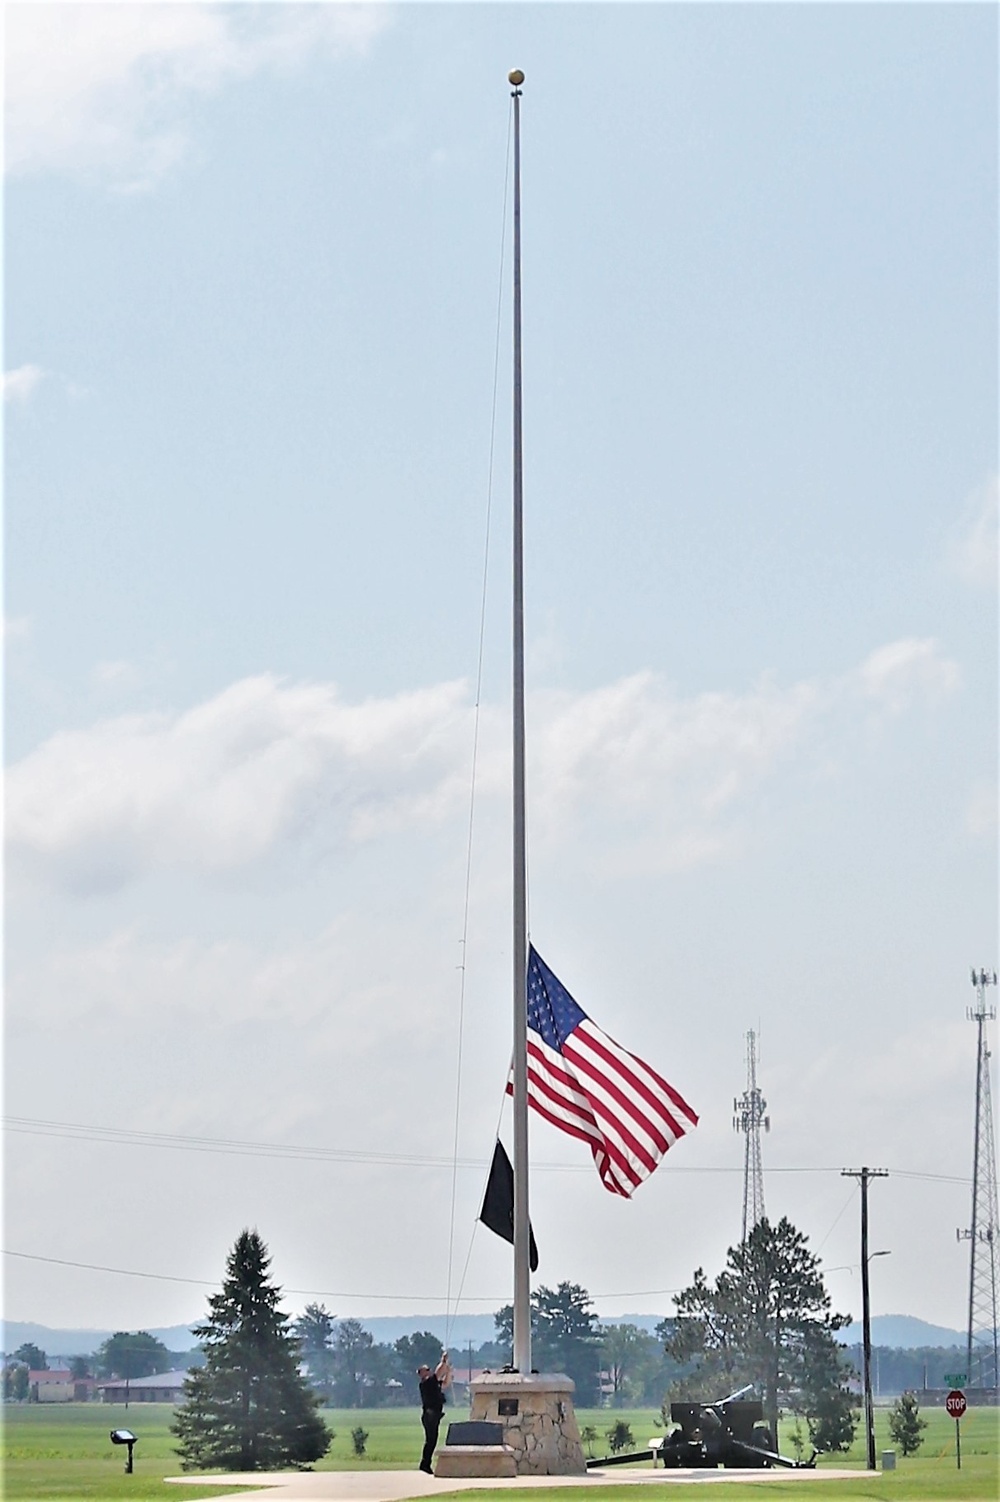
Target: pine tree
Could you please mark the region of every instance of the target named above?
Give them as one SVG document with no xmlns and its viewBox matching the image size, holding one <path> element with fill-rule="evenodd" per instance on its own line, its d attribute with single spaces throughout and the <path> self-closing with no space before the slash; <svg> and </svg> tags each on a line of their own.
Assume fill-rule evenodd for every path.
<svg viewBox="0 0 1000 1502">
<path fill-rule="evenodd" d="M 205 1345 L 206 1365 L 189 1373 L 185 1383 L 185 1399 L 171 1428 L 179 1440 L 184 1469 L 220 1468 L 245 1471 L 306 1464 L 323 1456 L 330 1443 L 329 1434 L 317 1410 L 317 1401 L 298 1371 L 299 1348 L 286 1316 L 277 1306 L 281 1291 L 266 1278 L 271 1259 L 257 1231 L 243 1231 L 229 1256 L 221 1293 L 209 1296 L 209 1318 L 194 1331 Z"/>
<path fill-rule="evenodd" d="M 915 1452 L 923 1442 L 923 1430 L 927 1428 L 927 1421 L 919 1417 L 919 1410 L 916 1394 L 912 1391 L 906 1391 L 898 1398 L 890 1411 L 888 1423 L 891 1436 L 901 1455 L 905 1457 Z"/>
<path fill-rule="evenodd" d="M 780 1400 L 799 1407 L 809 1421 L 813 1443 L 822 1448 L 844 1448 L 849 1444 L 856 1422 L 841 1348 L 836 1339 L 837 1331 L 849 1322 L 849 1316 L 831 1313 L 818 1259 L 808 1248 L 806 1238 L 784 1218 L 775 1225 L 760 1220 L 743 1244 L 728 1250 L 726 1267 L 711 1286 L 701 1268 L 696 1271 L 693 1284 L 675 1297 L 677 1317 L 659 1328 L 666 1336 L 666 1349 L 677 1361 L 696 1363 L 694 1372 L 684 1380 L 685 1393 L 696 1399 L 714 1398 L 745 1383 L 754 1383 L 763 1401 L 764 1417 L 772 1435 L 776 1434 Z"/>
</svg>

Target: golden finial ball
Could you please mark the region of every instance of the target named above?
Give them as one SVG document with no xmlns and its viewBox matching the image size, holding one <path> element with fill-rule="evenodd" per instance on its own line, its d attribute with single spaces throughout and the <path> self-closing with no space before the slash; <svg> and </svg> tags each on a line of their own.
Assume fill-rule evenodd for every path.
<svg viewBox="0 0 1000 1502">
<path fill-rule="evenodd" d="M 508 75 L 508 80 L 513 86 L 518 87 L 524 82 L 525 76 L 522 70 L 518 69 L 513 69 Z"/>
</svg>

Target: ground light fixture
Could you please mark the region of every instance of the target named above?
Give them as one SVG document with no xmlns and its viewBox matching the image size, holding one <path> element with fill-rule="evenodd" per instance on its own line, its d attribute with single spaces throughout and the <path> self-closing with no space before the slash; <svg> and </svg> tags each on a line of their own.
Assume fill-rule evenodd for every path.
<svg viewBox="0 0 1000 1502">
<path fill-rule="evenodd" d="M 137 1436 L 129 1429 L 120 1428 L 110 1431 L 111 1442 L 116 1445 L 127 1445 L 127 1457 L 124 1469 L 125 1474 L 133 1474 L 133 1447 L 137 1440 Z"/>
</svg>

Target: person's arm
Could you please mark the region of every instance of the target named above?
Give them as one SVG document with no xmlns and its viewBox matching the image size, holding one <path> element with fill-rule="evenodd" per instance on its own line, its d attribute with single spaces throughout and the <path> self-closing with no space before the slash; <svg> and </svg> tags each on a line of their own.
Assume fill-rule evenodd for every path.
<svg viewBox="0 0 1000 1502">
<path fill-rule="evenodd" d="M 452 1372 L 447 1352 L 442 1353 L 441 1359 L 435 1371 L 435 1374 L 442 1388 L 446 1387 L 450 1384 L 452 1377 Z"/>
</svg>

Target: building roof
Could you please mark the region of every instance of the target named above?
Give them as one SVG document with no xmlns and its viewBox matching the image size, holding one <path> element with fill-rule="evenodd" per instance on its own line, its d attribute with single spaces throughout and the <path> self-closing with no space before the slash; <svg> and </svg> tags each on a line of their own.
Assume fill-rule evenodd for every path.
<svg viewBox="0 0 1000 1502">
<path fill-rule="evenodd" d="M 181 1389 L 188 1374 L 186 1369 L 156 1374 L 138 1378 L 128 1378 L 128 1385 L 130 1389 L 166 1388 Z M 126 1378 L 115 1378 L 99 1384 L 99 1390 L 112 1387 L 117 1388 L 124 1388 L 126 1384 Z"/>
</svg>

